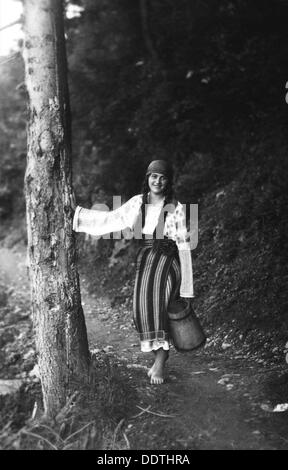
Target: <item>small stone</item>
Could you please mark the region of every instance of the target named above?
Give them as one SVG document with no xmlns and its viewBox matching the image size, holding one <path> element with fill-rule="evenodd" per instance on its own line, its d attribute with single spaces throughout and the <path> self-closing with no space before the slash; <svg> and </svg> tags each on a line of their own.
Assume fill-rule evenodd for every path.
<svg viewBox="0 0 288 470">
<path fill-rule="evenodd" d="M 224 377 L 220 379 L 217 383 L 221 385 L 225 385 L 229 382 L 229 378 L 228 377 Z"/>
</svg>

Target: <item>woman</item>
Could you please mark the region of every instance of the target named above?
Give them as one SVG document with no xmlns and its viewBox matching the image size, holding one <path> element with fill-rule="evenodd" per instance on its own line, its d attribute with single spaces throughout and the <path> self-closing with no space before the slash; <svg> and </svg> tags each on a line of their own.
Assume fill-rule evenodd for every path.
<svg viewBox="0 0 288 470">
<path fill-rule="evenodd" d="M 153 160 L 147 168 L 142 194 L 133 197 L 119 208 L 113 211 L 107 212 L 84 209 L 77 206 L 73 222 L 73 229 L 78 232 L 84 232 L 98 236 L 128 228 L 132 230 L 135 238 L 140 238 L 141 245 L 136 258 L 136 274 L 133 303 L 133 317 L 135 326 L 140 336 L 141 350 L 145 352 L 153 352 L 155 356 L 154 363 L 148 373 L 151 384 L 160 384 L 164 382 L 164 375 L 165 365 L 170 350 L 167 308 L 170 301 L 180 297 L 192 299 L 193 295 L 193 281 L 191 253 L 186 226 L 186 219 L 183 205 L 175 200 L 173 196 L 173 174 L 170 165 L 164 160 Z"/>
</svg>

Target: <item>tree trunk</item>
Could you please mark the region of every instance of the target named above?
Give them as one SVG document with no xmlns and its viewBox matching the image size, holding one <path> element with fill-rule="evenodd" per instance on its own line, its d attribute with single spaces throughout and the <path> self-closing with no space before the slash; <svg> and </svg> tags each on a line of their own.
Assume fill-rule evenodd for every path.
<svg viewBox="0 0 288 470">
<path fill-rule="evenodd" d="M 62 0 L 24 0 L 25 28 L 24 54 L 26 82 L 29 98 L 28 151 L 25 181 L 29 257 L 33 320 L 45 411 L 50 416 L 54 416 L 65 404 L 69 395 L 79 383 L 88 380 L 89 354 L 86 327 L 81 302 L 79 280 L 75 260 L 75 244 L 72 228 L 72 211 L 71 207 L 72 181 L 69 106 L 62 4 Z"/>
</svg>

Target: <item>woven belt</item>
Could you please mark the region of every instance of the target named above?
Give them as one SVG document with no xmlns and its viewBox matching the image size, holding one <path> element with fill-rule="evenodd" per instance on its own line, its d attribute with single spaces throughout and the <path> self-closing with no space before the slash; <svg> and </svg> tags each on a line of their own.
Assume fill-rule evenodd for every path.
<svg viewBox="0 0 288 470">
<path fill-rule="evenodd" d="M 177 247 L 176 243 L 172 240 L 168 238 L 163 238 L 165 239 L 143 239 L 142 242 L 144 246 L 150 247 L 154 249 L 155 250 L 167 255 L 173 255 L 177 253 Z"/>
</svg>

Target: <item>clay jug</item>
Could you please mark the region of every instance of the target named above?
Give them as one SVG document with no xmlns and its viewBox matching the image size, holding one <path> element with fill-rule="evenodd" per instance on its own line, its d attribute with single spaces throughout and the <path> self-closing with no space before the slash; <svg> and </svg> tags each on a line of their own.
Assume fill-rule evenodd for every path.
<svg viewBox="0 0 288 470">
<path fill-rule="evenodd" d="M 169 328 L 171 337 L 175 348 L 179 351 L 187 351 L 195 349 L 204 344 L 206 337 L 202 327 L 192 307 L 190 302 L 183 299 L 179 299 L 171 302 L 168 307 Z"/>
</svg>

